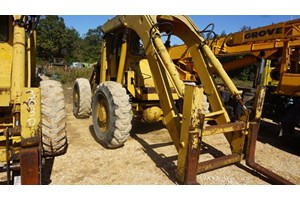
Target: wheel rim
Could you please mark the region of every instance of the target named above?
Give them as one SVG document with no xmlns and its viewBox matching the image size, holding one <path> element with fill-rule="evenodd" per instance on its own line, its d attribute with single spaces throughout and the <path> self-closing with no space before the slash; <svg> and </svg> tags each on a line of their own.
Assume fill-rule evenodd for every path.
<svg viewBox="0 0 300 200">
<path fill-rule="evenodd" d="M 108 103 L 104 95 L 103 94 L 99 94 L 97 109 L 97 118 L 99 129 L 104 133 L 108 130 L 109 122 L 108 107 Z"/>
</svg>

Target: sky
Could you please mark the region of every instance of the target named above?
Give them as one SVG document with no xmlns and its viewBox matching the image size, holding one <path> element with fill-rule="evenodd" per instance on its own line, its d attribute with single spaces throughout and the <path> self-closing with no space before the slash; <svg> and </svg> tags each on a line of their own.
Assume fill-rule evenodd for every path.
<svg viewBox="0 0 300 200">
<path fill-rule="evenodd" d="M 300 15 L 189 15 L 200 30 L 204 29 L 209 23 L 214 23 L 215 27 L 214 31 L 218 34 L 221 34 L 224 30 L 226 34 L 240 31 L 243 26 L 248 26 L 252 28 L 262 27 L 263 26 L 270 25 L 273 23 L 277 23 L 291 20 L 296 19 L 300 19 Z M 102 25 L 109 19 L 115 16 L 113 15 L 61 15 L 64 19 L 65 23 L 69 28 L 73 28 L 77 30 L 81 36 L 85 35 L 89 29 L 95 29 L 97 26 Z"/>
<path fill-rule="evenodd" d="M 180 0 L 153 0 L 149 1 L 133 0 L 83 0 L 30 0 L 30 3 L 20 5 L 19 1 L 5 0 L 1 3 L 0 10 L 0 14 L 23 14 L 46 15 L 59 15 L 64 17 L 67 26 L 75 28 L 82 35 L 86 33 L 89 29 L 93 29 L 102 24 L 115 15 L 142 14 L 150 14 L 154 15 L 159 14 L 186 15 L 190 15 L 200 30 L 211 22 L 215 24 L 215 32 L 219 34 L 224 30 L 226 34 L 239 31 L 242 26 L 248 26 L 254 28 L 292 19 L 300 18 L 299 4 L 297 0 L 286 0 L 278 2 L 267 0 L 253 0 L 249 1 L 227 0 L 218 0 L 208 1 L 190 0 L 186 1 Z"/>
</svg>

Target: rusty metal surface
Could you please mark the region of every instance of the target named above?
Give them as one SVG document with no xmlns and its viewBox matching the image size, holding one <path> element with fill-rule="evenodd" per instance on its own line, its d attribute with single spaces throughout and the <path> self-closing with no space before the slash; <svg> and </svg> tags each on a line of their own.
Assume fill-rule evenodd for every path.
<svg viewBox="0 0 300 200">
<path fill-rule="evenodd" d="M 239 154 L 231 154 L 233 155 L 228 155 L 220 157 L 210 160 L 202 162 L 199 163 L 198 166 L 197 172 L 200 173 L 206 172 L 209 171 L 226 166 L 236 163 L 241 161 L 241 155 Z"/>
<path fill-rule="evenodd" d="M 246 125 L 246 123 L 242 122 L 236 122 L 234 123 L 230 123 L 218 125 L 210 126 L 206 127 L 202 133 L 203 136 L 218 134 L 231 132 L 235 131 L 239 131 L 245 129 Z"/>
<path fill-rule="evenodd" d="M 292 185 L 293 185 L 293 183 L 278 175 L 255 162 L 255 153 L 257 137 L 259 126 L 259 124 L 257 123 L 252 123 L 250 126 L 251 130 L 250 141 L 248 153 L 246 156 L 246 164 L 250 167 L 257 171 L 257 172 L 262 174 L 269 178 L 269 179 L 277 184 Z"/>
<path fill-rule="evenodd" d="M 200 151 L 199 136 L 199 132 L 190 132 L 189 136 L 189 140 L 187 154 L 186 167 L 186 171 L 184 180 L 184 184 L 193 185 L 198 183 L 196 180 L 197 173 L 197 169 L 199 158 Z"/>
<path fill-rule="evenodd" d="M 21 146 L 24 147 L 28 147 L 35 146 L 39 145 L 40 141 L 38 133 L 37 133 L 35 137 L 27 138 L 22 138 L 21 142 Z"/>
<path fill-rule="evenodd" d="M 16 126 L 10 129 L 12 130 L 10 131 L 12 136 L 20 136 L 21 134 L 21 126 Z"/>
<path fill-rule="evenodd" d="M 38 147 L 33 147 L 31 148 L 24 148 L 21 150 L 20 157 L 20 164 L 21 180 L 21 184 L 24 185 L 38 185 L 41 183 L 40 164 L 41 162 L 39 154 L 40 153 Z"/>
</svg>

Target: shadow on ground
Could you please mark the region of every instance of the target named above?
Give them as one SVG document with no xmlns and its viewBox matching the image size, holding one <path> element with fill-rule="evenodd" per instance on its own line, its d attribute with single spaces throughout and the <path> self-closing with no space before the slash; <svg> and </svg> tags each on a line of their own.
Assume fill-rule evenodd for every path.
<svg viewBox="0 0 300 200">
<path fill-rule="evenodd" d="M 279 137 L 280 129 L 280 125 L 275 123 L 270 122 L 263 120 L 261 120 L 261 122 L 258 137 L 258 141 L 269 144 L 270 145 L 284 151 L 295 155 L 300 156 L 300 144 L 299 146 L 300 140 L 300 130 L 295 128 L 294 132 L 288 135 L 282 136 Z"/>
<path fill-rule="evenodd" d="M 133 120 L 131 133 L 131 137 L 137 141 L 142 146 L 144 151 L 151 159 L 162 172 L 175 184 L 180 184 L 177 179 L 176 176 L 176 166 L 174 162 L 177 160 L 177 155 L 175 156 L 171 156 L 167 157 L 166 155 L 157 152 L 155 149 L 174 145 L 173 144 L 173 142 L 168 142 L 149 144 L 146 140 L 142 138 L 142 136 L 149 133 L 153 131 L 159 130 L 166 127 L 160 122 L 159 122 L 151 124 L 144 123 L 140 121 L 137 121 Z"/>
<path fill-rule="evenodd" d="M 176 163 L 177 159 L 177 155 L 175 156 L 167 157 L 163 154 L 158 153 L 155 149 L 166 146 L 173 145 L 173 142 L 150 144 L 144 139 L 141 134 L 146 134 L 155 130 L 158 130 L 165 127 L 160 123 L 152 125 L 146 124 L 140 124 L 140 122 L 135 122 L 131 133 L 131 137 L 141 144 L 143 148 L 145 153 L 149 156 L 159 169 L 161 169 L 170 180 L 176 184 L 180 184 L 179 180 L 176 177 L 176 172 L 177 168 Z M 287 150 L 295 152 L 293 148 L 296 143 L 300 138 L 296 141 L 293 141 L 293 137 L 290 138 L 286 137 L 278 137 L 274 136 L 274 133 L 269 133 L 277 130 L 273 127 L 266 127 L 272 124 L 261 123 L 262 128 L 260 130 L 259 137 L 259 141 L 268 143 L 273 146 L 274 146 L 283 150 Z M 211 155 L 216 158 L 226 155 L 223 152 L 219 150 L 207 143 L 202 142 L 201 149 L 201 154 L 205 154 L 207 153 Z M 254 170 L 240 163 L 236 163 L 235 166 L 236 166 L 252 175 L 257 177 L 266 182 L 272 184 L 276 184 L 266 177 L 258 173 Z M 266 129 L 270 132 L 265 133 Z M 277 128 L 279 132 L 279 127 L 277 127 Z"/>
<path fill-rule="evenodd" d="M 43 161 L 42 169 L 41 174 L 42 179 L 41 182 L 42 185 L 48 185 L 52 182 L 51 180 L 51 176 L 53 168 L 54 160 L 56 159 L 53 157 L 49 157 L 51 158 L 45 158 Z"/>
</svg>

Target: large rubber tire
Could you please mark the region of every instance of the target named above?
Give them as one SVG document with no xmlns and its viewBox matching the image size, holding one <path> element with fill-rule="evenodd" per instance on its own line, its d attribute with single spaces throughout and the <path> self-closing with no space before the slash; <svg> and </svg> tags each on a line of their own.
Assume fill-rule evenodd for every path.
<svg viewBox="0 0 300 200">
<path fill-rule="evenodd" d="M 52 157 L 60 155 L 66 153 L 68 144 L 67 140 L 66 127 L 66 116 L 65 103 L 63 91 L 61 83 L 57 81 L 51 80 L 44 80 L 46 81 L 41 81 L 40 85 L 41 89 L 41 109 L 42 135 L 42 139 L 43 157 Z"/>
<path fill-rule="evenodd" d="M 93 125 L 96 139 L 100 144 L 107 148 L 117 148 L 123 146 L 130 134 L 130 131 L 132 127 L 131 121 L 132 121 L 131 105 L 129 101 L 129 97 L 124 89 L 121 84 L 112 81 L 108 81 L 100 84 L 97 88 L 94 94 L 92 108 Z"/>
<path fill-rule="evenodd" d="M 76 118 L 87 118 L 90 116 L 91 112 L 91 104 L 92 96 L 91 87 L 88 79 L 82 78 L 77 78 L 75 81 L 73 89 L 73 113 Z"/>
</svg>

